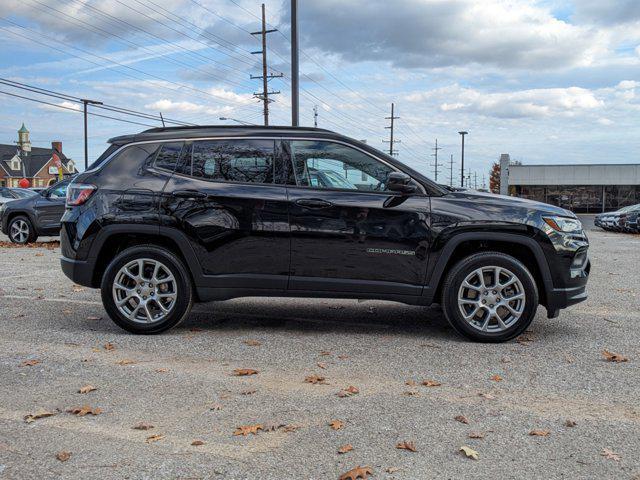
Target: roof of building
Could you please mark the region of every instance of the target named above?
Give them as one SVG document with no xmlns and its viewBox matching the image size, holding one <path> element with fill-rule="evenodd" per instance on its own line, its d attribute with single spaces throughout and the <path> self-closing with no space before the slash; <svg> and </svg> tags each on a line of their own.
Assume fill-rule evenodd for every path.
<svg viewBox="0 0 640 480">
<path fill-rule="evenodd" d="M 137 141 L 154 140 L 159 140 L 179 138 L 217 137 L 219 136 L 270 135 L 302 135 L 312 133 L 315 135 L 342 136 L 329 130 L 307 127 L 275 126 L 213 125 L 206 126 L 188 126 L 157 128 L 150 129 L 137 134 L 120 136 L 109 139 L 109 143 L 118 144 L 123 144 Z"/>
<path fill-rule="evenodd" d="M 11 168 L 11 161 L 18 152 L 18 147 L 15 145 L 0 144 L 0 167 L 5 175 L 13 177 L 33 177 L 42 169 L 51 158 L 54 152 L 52 148 L 33 147 L 27 156 L 19 156 L 24 166 L 24 173 L 22 167 L 16 170 Z M 65 168 L 70 160 L 62 153 L 58 153 L 62 163 Z"/>
<path fill-rule="evenodd" d="M 508 174 L 508 185 L 533 185 L 537 186 L 554 185 L 576 186 L 599 185 L 640 185 L 640 163 L 630 164 L 600 164 L 524 165 L 509 165 Z"/>
</svg>

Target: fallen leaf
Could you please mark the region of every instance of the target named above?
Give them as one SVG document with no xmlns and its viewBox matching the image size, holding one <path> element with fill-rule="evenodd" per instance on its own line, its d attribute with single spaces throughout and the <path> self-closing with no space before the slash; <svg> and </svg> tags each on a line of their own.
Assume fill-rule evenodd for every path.
<svg viewBox="0 0 640 480">
<path fill-rule="evenodd" d="M 628 361 L 628 357 L 626 357 L 620 354 L 611 352 L 606 349 L 602 351 L 602 355 L 603 355 L 606 361 L 613 362 L 617 363 L 626 362 Z"/>
<path fill-rule="evenodd" d="M 102 317 L 94 316 L 90 316 L 86 317 L 86 320 L 93 321 L 97 321 L 102 319 Z"/>
<path fill-rule="evenodd" d="M 34 366 L 41 363 L 40 360 L 33 359 L 31 360 L 26 360 L 22 362 L 21 362 L 20 366 L 24 367 L 27 366 Z"/>
<path fill-rule="evenodd" d="M 78 390 L 78 393 L 83 394 L 89 393 L 89 392 L 97 390 L 96 388 L 91 385 L 87 385 L 82 387 Z"/>
<path fill-rule="evenodd" d="M 41 257 L 45 255 L 42 253 L 36 253 L 35 256 L 37 257 Z"/>
<path fill-rule="evenodd" d="M 417 382 L 413 380 L 407 380 L 405 383 L 405 385 L 410 386 L 416 386 L 417 384 Z"/>
<path fill-rule="evenodd" d="M 244 340 L 243 343 L 249 346 L 260 346 L 261 344 L 261 342 L 256 340 L 252 340 L 250 339 L 248 340 Z"/>
<path fill-rule="evenodd" d="M 138 430 L 149 430 L 154 428 L 154 425 L 148 423 L 142 422 L 140 422 L 135 425 L 131 428 Z"/>
<path fill-rule="evenodd" d="M 247 376 L 254 375 L 260 373 L 256 370 L 252 369 L 248 369 L 244 368 L 246 369 L 236 369 L 233 371 L 233 375 L 236 376 Z"/>
<path fill-rule="evenodd" d="M 459 422 L 464 424 L 468 424 L 469 422 L 469 421 L 466 417 L 462 415 L 457 415 L 459 416 L 454 417 L 455 420 Z"/>
<path fill-rule="evenodd" d="M 338 420 L 334 420 L 330 422 L 329 425 L 333 430 L 338 430 L 343 428 L 344 424 L 342 421 Z"/>
<path fill-rule="evenodd" d="M 83 405 L 85 406 L 72 408 L 67 410 L 67 412 L 82 417 L 90 414 L 94 416 L 101 414 L 102 410 L 99 408 L 93 408 L 88 405 Z"/>
<path fill-rule="evenodd" d="M 251 395 L 257 392 L 257 390 L 255 389 L 251 389 L 247 390 L 244 390 L 240 392 L 240 395 L 245 395 L 243 396 Z"/>
<path fill-rule="evenodd" d="M 195 440 L 191 442 L 192 447 L 193 446 L 200 446 L 204 445 L 204 441 L 200 440 Z"/>
<path fill-rule="evenodd" d="M 535 429 L 533 431 L 532 429 L 529 433 L 530 436 L 539 436 L 546 437 L 550 435 L 550 431 L 549 430 Z"/>
<path fill-rule="evenodd" d="M 136 361 L 129 359 L 123 359 L 116 362 L 115 363 L 122 366 L 134 364 L 136 363 Z"/>
<path fill-rule="evenodd" d="M 159 368 L 155 370 L 158 373 L 167 373 L 168 371 L 168 369 L 164 368 Z"/>
<path fill-rule="evenodd" d="M 345 444 L 338 449 L 338 453 L 340 454 L 344 454 L 349 452 L 353 450 L 353 446 L 350 444 Z"/>
<path fill-rule="evenodd" d="M 338 392 L 337 395 L 342 398 L 356 395 L 360 392 L 358 388 L 353 386 L 349 386 L 349 387 Z"/>
<path fill-rule="evenodd" d="M 318 361 L 317 366 L 322 369 L 326 369 L 327 367 L 326 363 L 320 362 L 319 363 Z"/>
<path fill-rule="evenodd" d="M 400 449 L 407 450 L 411 452 L 417 452 L 414 442 L 404 441 L 402 442 L 401 442 L 396 445 L 396 449 Z"/>
<path fill-rule="evenodd" d="M 471 458 L 475 460 L 479 460 L 479 456 L 478 452 L 467 446 L 461 446 L 459 450 L 463 452 L 466 456 L 466 457 Z"/>
<path fill-rule="evenodd" d="M 357 466 L 340 476 L 338 480 L 354 480 L 361 479 L 366 480 L 369 475 L 373 475 L 373 469 L 368 466 L 363 467 Z"/>
<path fill-rule="evenodd" d="M 289 433 L 294 432 L 301 428 L 299 425 L 285 425 L 281 427 L 284 432 Z"/>
<path fill-rule="evenodd" d="M 61 451 L 56 454 L 56 457 L 59 461 L 64 462 L 65 462 L 70 459 L 71 455 L 71 452 L 65 451 Z"/>
<path fill-rule="evenodd" d="M 342 354 L 343 355 L 338 355 L 338 357 L 336 358 L 340 359 L 345 360 L 343 359 L 348 359 L 349 357 L 348 355 Z"/>
<path fill-rule="evenodd" d="M 62 311 L 62 313 L 65 315 L 71 315 L 73 313 L 72 310 L 69 310 L 67 309 Z"/>
<path fill-rule="evenodd" d="M 485 436 L 485 434 L 481 432 L 470 432 L 469 431 L 468 438 L 473 439 L 483 439 Z"/>
<path fill-rule="evenodd" d="M 503 380 L 503 379 L 500 375 L 496 374 L 490 378 L 492 381 L 499 382 Z"/>
<path fill-rule="evenodd" d="M 574 420 L 568 419 L 564 422 L 565 427 L 575 427 L 577 424 Z"/>
<path fill-rule="evenodd" d="M 607 459 L 616 461 L 620 461 L 621 459 L 620 455 L 607 448 L 604 448 L 601 453 L 601 456 L 605 457 Z"/>
<path fill-rule="evenodd" d="M 493 394 L 481 392 L 478 395 L 483 398 L 491 400 L 491 399 L 495 399 L 495 397 Z"/>
<path fill-rule="evenodd" d="M 74 293 L 75 291 L 76 293 L 84 291 L 84 288 L 80 287 L 82 286 L 74 285 L 72 289 Z"/>
<path fill-rule="evenodd" d="M 330 356 L 331 354 L 331 352 L 323 350 L 323 351 L 320 352 L 320 355 L 325 356 Z"/>
<path fill-rule="evenodd" d="M 108 342 L 104 344 L 104 350 L 110 351 L 115 350 L 115 346 L 113 343 L 109 342 Z"/>
<path fill-rule="evenodd" d="M 420 383 L 424 386 L 429 387 L 437 387 L 442 385 L 439 381 L 433 380 L 425 380 Z"/>
<path fill-rule="evenodd" d="M 210 407 L 211 412 L 212 411 L 218 411 L 222 409 L 223 407 L 223 405 L 218 403 L 214 404 Z"/>
<path fill-rule="evenodd" d="M 264 430 L 264 426 L 261 424 L 254 425 L 249 425 L 237 427 L 233 434 L 235 436 L 240 436 L 238 435 L 246 436 L 250 434 L 257 435 L 259 431 Z"/>
<path fill-rule="evenodd" d="M 516 340 L 519 344 L 526 345 L 533 342 L 534 341 L 533 337 L 525 333 L 525 334 L 519 336 Z"/>
<path fill-rule="evenodd" d="M 42 409 L 38 409 L 35 413 L 24 416 L 24 419 L 26 423 L 31 423 L 38 419 L 43 418 L 49 417 L 55 415 L 55 413 Z"/>
<path fill-rule="evenodd" d="M 311 375 L 306 377 L 305 378 L 305 383 L 310 383 L 315 385 L 320 384 L 325 385 L 327 384 L 326 379 L 324 376 L 315 375 Z"/>
<path fill-rule="evenodd" d="M 401 469 L 397 467 L 389 467 L 385 470 L 387 474 L 388 473 L 392 474 L 397 472 Z"/>
<path fill-rule="evenodd" d="M 415 391 L 405 391 L 404 390 L 403 395 L 408 396 L 418 396 L 420 395 L 419 392 Z"/>
<path fill-rule="evenodd" d="M 147 443 L 149 443 L 156 442 L 165 438 L 165 436 L 161 434 L 156 434 L 154 435 L 148 436 L 145 441 Z"/>
</svg>

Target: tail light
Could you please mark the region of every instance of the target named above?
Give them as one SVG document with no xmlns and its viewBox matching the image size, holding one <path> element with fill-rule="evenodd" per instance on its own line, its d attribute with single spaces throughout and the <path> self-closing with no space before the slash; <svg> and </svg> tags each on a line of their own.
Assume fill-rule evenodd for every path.
<svg viewBox="0 0 640 480">
<path fill-rule="evenodd" d="M 67 187 L 66 206 L 78 206 L 84 204 L 92 195 L 96 191 L 97 187 L 93 185 L 89 184 L 76 184 L 72 183 Z"/>
</svg>

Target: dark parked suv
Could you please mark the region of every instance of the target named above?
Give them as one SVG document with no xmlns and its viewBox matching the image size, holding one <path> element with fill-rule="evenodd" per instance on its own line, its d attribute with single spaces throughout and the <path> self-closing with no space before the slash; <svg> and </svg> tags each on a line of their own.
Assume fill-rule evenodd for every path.
<svg viewBox="0 0 640 480">
<path fill-rule="evenodd" d="M 546 307 L 549 317 L 556 317 L 560 309 L 584 300 L 590 265 L 587 255 L 588 241 L 576 216 L 563 208 L 519 199 L 443 188 L 393 158 L 365 144 L 326 130 L 282 127 L 212 127 L 152 129 L 139 134 L 114 138 L 108 150 L 85 172 L 77 176 L 68 189 L 66 212 L 62 220 L 62 268 L 67 276 L 81 285 L 101 289 L 105 310 L 120 327 L 135 333 L 157 333 L 177 325 L 185 318 L 194 302 L 249 296 L 320 297 L 391 300 L 416 305 L 441 303 L 449 323 L 459 332 L 474 340 L 498 342 L 518 336 L 530 324 L 540 303 Z M 319 182 L 318 171 L 328 178 L 344 177 L 345 181 Z"/>
<path fill-rule="evenodd" d="M 71 180 L 67 179 L 57 183 L 39 193 L 34 193 L 26 197 L 6 203 L 0 207 L 0 221 L 1 231 L 8 236 L 11 241 L 15 243 L 24 244 L 36 241 L 39 236 L 58 236 L 61 226 L 61 218 L 65 211 L 65 200 L 68 186 Z"/>
</svg>

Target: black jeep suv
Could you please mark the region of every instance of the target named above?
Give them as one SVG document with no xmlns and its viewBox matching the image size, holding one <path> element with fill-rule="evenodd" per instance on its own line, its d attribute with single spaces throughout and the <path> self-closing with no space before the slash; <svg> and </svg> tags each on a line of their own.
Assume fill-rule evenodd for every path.
<svg viewBox="0 0 640 480">
<path fill-rule="evenodd" d="M 133 333 L 157 333 L 177 325 L 185 318 L 194 302 L 249 296 L 321 297 L 389 300 L 418 305 L 441 303 L 448 321 L 459 332 L 474 340 L 497 342 L 516 337 L 530 325 L 539 304 L 545 305 L 549 317 L 556 317 L 560 309 L 587 299 L 585 289 L 590 267 L 587 255 L 588 241 L 575 214 L 557 207 L 516 198 L 445 189 L 393 158 L 365 144 L 326 130 L 282 127 L 209 127 L 152 129 L 139 134 L 114 138 L 106 152 L 68 187 L 67 208 L 62 220 L 62 269 L 75 283 L 101 289 L 105 309 L 116 324 Z M 322 182 L 317 172 L 346 181 Z"/>
</svg>

